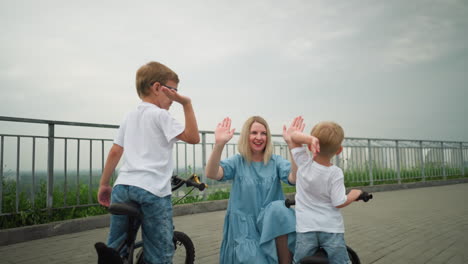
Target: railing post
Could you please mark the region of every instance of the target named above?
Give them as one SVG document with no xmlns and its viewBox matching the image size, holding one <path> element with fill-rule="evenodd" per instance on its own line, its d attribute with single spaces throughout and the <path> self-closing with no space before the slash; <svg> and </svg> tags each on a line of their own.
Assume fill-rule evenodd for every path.
<svg viewBox="0 0 468 264">
<path fill-rule="evenodd" d="M 463 144 L 464 143 L 460 142 L 460 149 L 461 165 L 461 176 L 464 177 L 465 175 L 465 170 L 463 153 Z M 1 213 L 1 209 L 0 211 Z"/>
<path fill-rule="evenodd" d="M 397 169 L 397 174 L 398 184 L 401 184 L 401 175 L 400 170 L 401 172 L 400 165 L 400 159 L 399 146 L 399 142 L 400 141 L 396 140 L 396 153 Z"/>
<path fill-rule="evenodd" d="M 67 156 L 67 150 L 68 144 L 67 139 L 64 139 L 64 196 L 63 203 L 65 207 L 67 205 L 67 201 L 68 183 L 68 177 Z"/>
<path fill-rule="evenodd" d="M 92 202 L 92 182 L 92 140 L 89 140 L 89 176 L 88 193 L 88 203 L 91 204 Z"/>
<path fill-rule="evenodd" d="M 371 141 L 372 140 L 368 139 L 368 152 L 369 152 L 368 156 L 369 162 L 368 160 L 369 166 L 369 176 L 370 186 L 373 186 L 373 179 L 372 170 L 373 164 L 372 156 Z"/>
<path fill-rule="evenodd" d="M 55 128 L 53 123 L 49 123 L 48 126 L 48 156 L 47 169 L 48 173 L 47 188 L 47 198 L 46 203 L 47 209 L 51 210 L 53 205 L 53 201 L 54 171 L 54 146 Z"/>
<path fill-rule="evenodd" d="M 442 157 L 442 165 L 443 175 L 443 179 L 445 180 L 447 179 L 446 172 L 445 157 L 444 145 L 442 141 L 441 143 L 441 147 Z"/>
<path fill-rule="evenodd" d="M 79 205 L 80 203 L 80 177 L 79 179 L 80 173 L 80 139 L 77 139 L 77 155 L 76 174 L 76 184 L 77 188 L 76 193 L 76 204 Z"/>
<path fill-rule="evenodd" d="M 187 143 L 184 143 L 184 152 L 185 156 L 184 157 L 185 170 L 184 174 L 185 172 L 185 177 L 189 176 L 187 175 L 188 171 L 187 156 Z"/>
<path fill-rule="evenodd" d="M 201 181 L 206 183 L 207 179 L 204 173 L 206 165 L 206 133 L 202 132 L 202 143 L 201 141 L 202 147 L 202 171 L 200 179 Z M 206 200 L 207 198 L 207 192 L 203 192 L 203 200 Z"/>
<path fill-rule="evenodd" d="M 15 212 L 17 213 L 19 212 L 20 188 L 20 146 L 20 138 L 21 137 L 17 136 L 17 146 L 16 165 L 16 193 Z"/>
<path fill-rule="evenodd" d="M 2 135 L 0 138 L 0 215 L 3 211 L 2 212 L 3 196 L 3 177 L 4 177 L 3 173 L 4 159 L 3 161 L 4 145 L 4 138 Z"/>
<path fill-rule="evenodd" d="M 202 147 L 202 168 L 203 172 L 206 166 L 206 160 L 207 162 L 206 153 L 206 133 L 202 132 L 202 143 L 201 141 Z M 204 178 L 204 173 L 202 174 L 203 176 Z"/>
<path fill-rule="evenodd" d="M 176 142 L 175 144 L 176 152 L 176 175 L 179 175 L 179 146 L 178 148 L 179 144 L 179 143 Z"/>
<path fill-rule="evenodd" d="M 192 161 L 193 167 L 193 172 L 191 173 L 196 173 L 197 169 L 196 171 L 196 145 L 193 145 L 192 148 L 192 157 L 193 157 Z"/>
<path fill-rule="evenodd" d="M 340 167 L 340 162 L 339 155 L 341 155 L 341 153 L 335 156 L 335 162 L 337 167 Z"/>
<path fill-rule="evenodd" d="M 418 142 L 420 143 L 420 149 L 421 165 L 421 174 L 422 174 L 421 176 L 422 182 L 425 182 L 425 166 L 423 151 L 423 146 L 422 141 Z"/>
<path fill-rule="evenodd" d="M 36 167 L 35 163 L 36 157 L 35 159 L 36 145 L 36 139 L 37 138 L 33 137 L 32 148 L 32 178 L 31 199 L 32 207 L 35 208 L 35 190 L 36 182 L 35 184 L 36 171 Z"/>
<path fill-rule="evenodd" d="M 104 140 L 101 140 L 101 175 L 102 173 L 105 165 L 104 164 L 105 157 L 104 150 L 105 145 L 104 147 Z"/>
</svg>

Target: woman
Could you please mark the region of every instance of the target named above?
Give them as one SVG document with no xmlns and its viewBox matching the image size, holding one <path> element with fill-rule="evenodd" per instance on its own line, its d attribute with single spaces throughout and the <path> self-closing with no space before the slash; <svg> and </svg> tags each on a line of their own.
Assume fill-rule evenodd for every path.
<svg viewBox="0 0 468 264">
<path fill-rule="evenodd" d="M 244 123 L 238 144 L 239 154 L 233 156 L 222 161 L 220 159 L 224 146 L 233 136 L 235 129 L 231 129 L 231 118 L 225 118 L 222 123 L 219 123 L 215 131 L 215 144 L 207 164 L 205 173 L 208 178 L 219 180 L 232 180 L 232 186 L 223 231 L 223 240 L 220 251 L 220 263 L 291 263 L 291 258 L 288 247 L 293 249 L 294 245 L 295 223 L 294 212 L 284 206 L 284 196 L 281 186 L 281 181 L 291 185 L 295 184 L 297 168 L 294 162 L 289 162 L 280 156 L 272 154 L 273 149 L 270 130 L 267 123 L 262 117 L 252 116 Z M 283 137 L 288 143 L 292 132 L 298 130 L 302 132 L 304 128 L 302 117 L 296 117 L 289 128 L 283 127 Z"/>
</svg>

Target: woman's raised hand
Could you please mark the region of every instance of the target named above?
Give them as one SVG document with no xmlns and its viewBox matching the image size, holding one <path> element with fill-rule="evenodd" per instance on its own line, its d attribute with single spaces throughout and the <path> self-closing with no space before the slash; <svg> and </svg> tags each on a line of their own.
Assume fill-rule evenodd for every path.
<svg viewBox="0 0 468 264">
<path fill-rule="evenodd" d="M 303 116 L 299 116 L 294 118 L 291 124 L 288 129 L 284 124 L 283 129 L 283 137 L 287 144 L 288 142 L 288 145 L 291 141 L 291 136 L 294 131 L 303 132 L 305 125 L 303 122 L 305 120 L 301 117 Z"/>
<path fill-rule="evenodd" d="M 231 129 L 231 120 L 229 117 L 225 117 L 222 122 L 218 124 L 215 130 L 215 142 L 218 144 L 226 144 L 233 137 L 235 130 L 236 129 Z"/>
</svg>

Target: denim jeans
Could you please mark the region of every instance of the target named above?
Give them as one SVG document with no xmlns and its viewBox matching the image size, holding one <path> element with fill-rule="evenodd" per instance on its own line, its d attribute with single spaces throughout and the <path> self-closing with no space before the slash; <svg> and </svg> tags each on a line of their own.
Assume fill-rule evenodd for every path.
<svg viewBox="0 0 468 264">
<path fill-rule="evenodd" d="M 303 258 L 307 256 L 312 256 L 321 246 L 327 253 L 330 264 L 340 264 L 351 263 L 348 255 L 343 233 L 310 232 L 304 233 L 296 233 L 296 244 L 294 258 L 294 262 L 297 263 Z"/>
<path fill-rule="evenodd" d="M 143 217 L 141 225 L 142 227 L 142 233 L 144 256 L 145 262 L 150 264 L 163 263 L 172 263 L 172 258 L 174 253 L 173 236 L 172 204 L 170 195 L 161 198 L 145 190 L 138 187 L 126 185 L 116 185 L 113 189 L 111 197 L 111 203 L 117 203 L 134 202 L 139 204 Z M 110 231 L 108 241 L 108 247 L 117 248 L 122 241 L 126 238 L 126 234 L 128 222 L 128 217 L 124 215 L 111 215 Z"/>
</svg>

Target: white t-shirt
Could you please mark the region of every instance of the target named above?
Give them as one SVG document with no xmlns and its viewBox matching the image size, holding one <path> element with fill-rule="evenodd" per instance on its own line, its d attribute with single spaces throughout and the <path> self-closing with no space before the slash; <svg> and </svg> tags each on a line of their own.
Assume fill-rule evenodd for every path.
<svg viewBox="0 0 468 264">
<path fill-rule="evenodd" d="M 123 164 L 119 171 L 118 177 L 114 185 L 122 184 L 136 186 L 146 190 L 160 197 L 163 197 L 171 194 L 171 185 L 170 181 L 173 171 L 173 163 L 172 152 L 174 143 L 179 139 L 175 138 L 184 131 L 184 126 L 178 122 L 170 115 L 168 111 L 150 103 L 141 102 L 136 109 L 127 114 L 124 120 L 120 126 L 114 143 L 124 147 L 123 160 Z"/>
<path fill-rule="evenodd" d="M 347 200 L 346 191 L 344 184 L 344 176 L 342 170 L 338 167 L 334 165 L 327 167 L 314 162 L 304 146 L 290 150 L 298 168 L 296 186 L 296 197 L 295 195 L 296 204 L 295 208 L 296 214 L 296 231 L 302 233 L 316 231 L 331 233 L 344 233 L 344 225 L 342 216 L 339 209 L 335 207 L 343 204 Z"/>
</svg>

